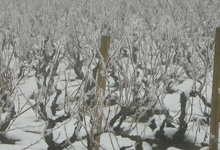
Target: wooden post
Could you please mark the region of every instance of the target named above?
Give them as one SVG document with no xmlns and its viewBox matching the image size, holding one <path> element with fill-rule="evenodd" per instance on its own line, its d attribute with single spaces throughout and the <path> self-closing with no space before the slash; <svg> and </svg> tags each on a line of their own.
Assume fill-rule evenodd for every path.
<svg viewBox="0 0 220 150">
<path fill-rule="evenodd" d="M 99 105 L 103 105 L 103 101 L 102 104 L 100 104 L 98 103 L 99 95 L 99 88 L 101 88 L 103 92 L 104 93 L 102 93 L 105 98 L 105 93 L 106 83 L 105 76 L 104 78 L 101 72 L 103 68 L 102 67 L 102 61 L 100 59 L 99 64 L 98 75 L 97 84 L 98 86 L 96 90 L 95 108 L 95 112 L 101 111 L 97 109 L 99 109 Z M 104 61 L 103 63 L 105 63 L 106 64 L 108 60 L 108 51 L 110 47 L 110 37 L 108 36 L 102 36 L 101 41 L 101 47 L 100 52 Z M 99 125 L 97 130 L 100 134 L 102 127 L 102 114 L 101 112 L 100 117 L 98 113 L 99 118 L 98 119 L 98 125 Z M 100 136 L 97 136 L 95 140 L 96 140 L 97 144 L 101 143 L 100 142 Z M 99 150 L 99 145 L 96 145 L 96 150 Z M 106 67 L 105 69 L 107 69 Z"/>
<path fill-rule="evenodd" d="M 219 117 L 220 113 L 219 109 L 220 105 L 220 96 L 218 88 L 219 90 L 220 88 L 220 27 L 218 27 L 216 28 L 215 41 L 215 48 L 214 61 L 213 76 L 212 93 L 212 98 L 211 113 L 211 117 L 210 132 L 211 136 L 210 137 L 209 150 L 217 150 L 218 148 L 218 142 L 219 124 Z M 214 139 L 213 137 L 214 135 Z"/>
</svg>

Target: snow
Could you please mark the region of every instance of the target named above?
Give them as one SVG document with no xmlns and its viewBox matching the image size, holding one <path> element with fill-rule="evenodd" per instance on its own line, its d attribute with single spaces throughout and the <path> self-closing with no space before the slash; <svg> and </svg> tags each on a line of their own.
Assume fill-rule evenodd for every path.
<svg viewBox="0 0 220 150">
<path fill-rule="evenodd" d="M 181 149 L 173 147 L 170 147 L 166 150 L 181 150 Z"/>
<path fill-rule="evenodd" d="M 146 142 L 143 142 L 143 146 L 142 144 L 143 150 L 152 150 L 154 149 L 150 146 L 151 145 Z"/>
<path fill-rule="evenodd" d="M 44 122 L 37 119 L 37 115 L 33 112 L 31 108 L 25 113 L 21 114 L 15 121 L 12 125 L 11 129 L 6 133 L 6 137 L 14 139 L 18 139 L 15 145 L 0 144 L 0 149 L 11 149 L 9 150 L 23 149 L 33 144 L 34 145 L 26 149 L 35 149 L 44 150 L 47 145 L 45 142 L 41 132 L 45 126 Z M 135 149 L 135 142 L 128 138 L 124 138 L 120 136 L 117 136 L 111 133 L 105 133 L 101 135 L 101 145 L 103 149 L 109 150 L 114 149 L 118 149 L 123 146 L 132 146 L 128 149 Z M 146 125 L 148 124 L 140 123 L 131 125 L 132 120 L 127 119 L 127 121 L 123 123 L 122 128 L 123 126 L 125 130 L 135 127 L 130 133 L 130 135 L 141 135 L 142 138 L 150 138 L 154 139 L 154 132 Z M 69 120 L 71 121 L 61 123 L 56 125 L 54 132 L 53 130 L 54 139 L 58 139 L 57 142 L 61 142 L 65 140 L 66 136 L 71 136 L 74 131 L 74 124 L 77 120 L 75 119 Z M 174 114 L 178 113 L 180 108 L 180 104 L 179 100 L 180 90 L 176 94 L 169 94 L 165 97 L 164 102 L 165 106 L 171 108 L 168 110 Z M 30 79 L 26 79 L 25 83 L 20 85 L 20 89 L 25 93 L 25 97 L 30 97 L 33 91 L 36 91 L 35 81 L 32 76 Z M 196 129 L 192 129 L 194 130 L 187 131 L 186 141 L 190 142 L 195 140 L 195 136 L 198 143 L 202 142 L 206 131 L 200 130 L 200 133 L 197 133 Z M 117 110 L 117 106 L 110 106 L 110 114 L 108 114 L 109 108 L 104 109 L 104 113 L 107 117 L 107 113 L 111 119 L 117 112 L 113 110 Z M 176 128 L 165 128 L 164 130 L 167 137 L 171 139 L 177 130 Z M 84 140 L 80 142 L 76 142 L 72 144 L 73 147 L 79 149 L 87 149 L 81 144 L 87 142 Z M 184 90 L 189 86 L 192 81 L 187 79 L 183 84 L 179 85 L 178 88 Z M 25 104 L 26 100 L 20 102 L 20 105 L 24 105 L 24 107 L 21 112 L 31 106 L 29 104 Z M 142 147 L 146 150 L 150 150 L 152 148 L 148 143 L 144 142 Z M 158 118 L 156 115 L 155 117 L 157 124 L 160 124 L 164 117 L 159 115 Z M 86 130 L 82 129 L 80 132 L 79 137 L 86 136 Z M 166 150 L 177 150 L 179 149 L 174 147 L 170 147 Z M 89 117 L 86 117 L 86 120 L 87 128 L 89 124 Z M 196 112 L 200 113 L 200 109 L 195 108 Z M 193 127 L 191 128 L 195 128 L 195 124 L 188 124 Z M 204 150 L 208 148 L 204 147 L 199 150 Z M 195 106 L 199 106 L 199 103 L 196 103 Z M 62 132 L 66 130 L 69 132 Z M 48 106 L 48 111 L 50 110 Z M 158 127 L 155 131 L 159 129 Z M 63 97 L 59 97 L 62 99 Z"/>
<path fill-rule="evenodd" d="M 104 149 L 109 150 L 116 149 L 120 149 L 120 147 L 127 146 L 132 146 L 128 148 L 133 149 L 135 149 L 135 142 L 127 138 L 124 138 L 120 136 L 115 136 L 114 134 L 108 133 L 104 133 L 103 135 L 102 133 L 101 140 L 100 142 L 104 144 L 102 145 Z"/>
<path fill-rule="evenodd" d="M 1 96 L 0 113 L 0 125 L 8 121 L 10 110 L 14 104 L 16 115 L 10 119 L 10 123 L 6 130 L 2 131 L 0 137 L 3 133 L 7 139 L 15 140 L 15 144 L 0 143 L 0 149 L 19 150 L 46 150 L 48 146 L 46 142 L 46 134 L 53 136 L 52 140 L 57 143 L 64 142 L 69 143 L 74 133 L 78 139 L 64 149 L 87 149 L 88 140 L 95 140 L 91 138 L 98 132 L 98 116 L 102 116 L 102 132 L 100 138 L 100 149 L 109 150 L 125 147 L 129 150 L 135 149 L 137 145 L 136 141 L 129 137 L 139 137 L 143 140 L 142 144 L 143 150 L 152 150 L 160 144 L 147 142 L 147 140 L 158 140 L 155 136 L 164 121 L 171 122 L 174 128 L 164 126 L 164 136 L 172 140 L 179 127 L 181 110 L 180 96 L 183 92 L 187 95 L 185 121 L 188 126 L 185 135 L 184 141 L 196 145 L 202 150 L 208 150 L 208 146 L 202 147 L 201 143 L 209 145 L 210 117 L 210 108 L 202 101 L 200 96 L 204 96 L 207 102 L 211 104 L 212 82 L 213 48 L 214 30 L 219 21 L 219 14 L 213 10 L 218 10 L 219 2 L 208 2 L 208 18 L 202 11 L 206 11 L 203 2 L 180 2 L 172 0 L 150 2 L 146 1 L 103 1 L 99 3 L 84 0 L 76 1 L 73 5 L 71 0 L 46 2 L 42 1 L 30 3 L 22 0 L 26 3 L 8 2 L 0 2 L 2 6 L 0 17 L 0 69 L 1 73 L 0 80 L 0 92 Z M 96 85 L 86 92 L 87 84 L 97 80 L 93 78 L 93 71 L 99 60 L 95 53 L 99 51 L 100 37 L 106 34 L 111 36 L 110 58 L 108 64 L 109 69 L 102 70 L 101 74 L 106 80 L 106 87 L 105 96 L 109 96 L 109 100 L 115 100 L 112 106 L 108 105 L 104 106 L 101 101 L 106 97 L 99 96 L 100 105 L 92 106 L 93 97 L 98 89 Z M 143 122 L 137 122 L 138 117 L 142 117 L 152 109 L 152 115 L 149 113 Z M 78 78 L 75 67 L 84 74 L 83 79 Z M 55 52 L 55 57 L 50 59 L 43 55 L 44 48 L 49 57 Z M 113 66 L 118 84 L 110 74 Z M 115 119 L 115 123 L 111 127 L 110 122 L 120 113 L 124 114 Z M 17 77 L 22 65 L 24 76 Z M 154 119 L 156 126 L 154 130 L 149 126 Z M 45 72 L 36 70 L 46 64 Z M 179 150 L 179 148 L 171 146 L 166 150 Z M 51 72 L 55 67 L 56 63 L 60 64 L 55 72 Z M 7 100 L 3 100 L 3 92 L 8 96 Z M 64 115 L 70 115 L 68 119 L 62 120 Z M 170 85 L 173 92 L 169 93 L 167 89 Z M 127 108 L 127 112 L 121 112 L 123 107 Z M 194 96 L 189 96 L 190 92 L 196 92 Z M 116 126 L 120 126 L 119 131 L 115 131 Z M 50 121 L 59 120 L 53 125 Z M 40 104 L 46 106 L 42 111 Z M 62 91 L 57 97 L 57 90 Z M 2 93 L 2 88 L 7 87 Z M 91 106 L 87 105 L 89 100 Z M 100 95 L 104 92 L 100 90 Z M 49 59 L 48 64 L 45 60 Z M 124 131 L 127 135 L 123 136 Z"/>
</svg>

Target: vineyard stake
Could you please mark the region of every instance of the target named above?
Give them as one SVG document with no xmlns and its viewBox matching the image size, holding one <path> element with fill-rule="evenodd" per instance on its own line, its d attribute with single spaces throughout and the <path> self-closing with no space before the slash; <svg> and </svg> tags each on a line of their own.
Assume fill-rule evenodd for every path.
<svg viewBox="0 0 220 150">
<path fill-rule="evenodd" d="M 106 75 L 102 73 L 106 73 L 105 71 L 107 68 L 103 68 L 106 69 L 104 71 L 103 69 L 102 67 L 106 66 L 108 59 L 108 51 L 110 47 L 110 37 L 108 36 L 102 36 L 101 39 L 101 47 L 100 52 L 102 56 L 101 57 L 99 63 L 98 75 L 97 84 L 98 86 L 96 90 L 95 108 L 95 112 L 98 112 L 103 110 L 101 110 L 97 110 L 100 109 L 99 106 L 101 105 L 101 108 L 102 109 L 102 104 L 103 106 L 104 102 L 101 102 L 99 105 L 99 89 L 102 89 L 102 93 L 101 93 L 103 97 L 105 97 L 105 93 L 106 83 L 105 77 Z M 102 111 L 100 115 L 99 113 L 98 116 L 99 116 L 98 121 L 98 130 L 97 128 L 98 133 L 101 133 L 102 126 Z M 100 135 L 98 135 L 95 140 L 97 144 L 95 149 L 98 150 L 99 150 L 100 139 Z M 103 66 L 102 63 L 105 63 Z M 103 61 L 101 60 L 103 57 Z"/>
<path fill-rule="evenodd" d="M 218 27 L 216 28 L 215 41 L 215 50 L 214 59 L 213 76 L 212 93 L 211 113 L 211 117 L 210 132 L 211 136 L 210 134 L 209 150 L 217 150 L 218 148 L 218 143 L 219 125 L 219 117 L 220 113 L 219 109 L 220 101 L 220 27 Z"/>
</svg>

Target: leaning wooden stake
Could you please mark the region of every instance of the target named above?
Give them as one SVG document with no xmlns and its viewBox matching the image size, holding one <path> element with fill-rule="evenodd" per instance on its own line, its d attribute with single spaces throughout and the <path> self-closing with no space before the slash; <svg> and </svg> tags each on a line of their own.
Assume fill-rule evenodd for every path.
<svg viewBox="0 0 220 150">
<path fill-rule="evenodd" d="M 210 137 L 209 150 L 217 150 L 218 148 L 218 140 L 219 126 L 219 122 L 220 108 L 219 110 L 220 104 L 220 67 L 220 27 L 217 27 L 216 29 L 215 42 L 215 49 L 214 60 L 213 77 L 212 94 L 212 98 L 211 113 L 211 117 L 210 132 L 211 136 Z"/>
<path fill-rule="evenodd" d="M 100 105 L 104 105 L 103 104 L 103 102 L 101 102 L 102 104 L 99 104 L 99 89 L 102 89 L 103 95 L 104 96 L 105 96 L 105 92 L 106 82 L 105 78 L 101 72 L 103 70 L 102 66 L 105 66 L 107 62 L 108 60 L 108 51 L 110 47 L 110 37 L 108 36 L 102 36 L 101 41 L 101 47 L 100 52 L 102 56 L 103 60 L 105 64 L 105 65 L 102 65 L 102 61 L 100 60 L 99 64 L 98 75 L 97 84 L 98 86 L 96 90 L 95 108 L 95 112 L 98 112 L 103 110 L 99 110 L 97 109 L 101 109 L 103 108 L 98 106 Z M 102 127 L 102 112 L 101 114 L 97 114 L 98 117 L 99 115 L 98 124 L 98 128 L 97 130 L 100 134 Z M 95 140 L 96 140 L 97 144 L 95 149 L 97 150 L 99 149 L 99 145 L 98 145 L 100 142 L 100 136 L 97 136 Z M 105 69 L 107 69 L 106 67 Z"/>
</svg>

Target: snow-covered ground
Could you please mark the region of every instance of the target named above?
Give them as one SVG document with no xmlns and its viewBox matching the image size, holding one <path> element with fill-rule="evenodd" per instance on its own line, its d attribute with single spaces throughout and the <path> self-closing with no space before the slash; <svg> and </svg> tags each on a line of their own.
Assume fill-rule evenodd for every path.
<svg viewBox="0 0 220 150">
<path fill-rule="evenodd" d="M 15 93 L 13 101 L 15 105 L 16 111 L 18 116 L 13 119 L 9 127 L 7 128 L 5 136 L 9 139 L 18 140 L 13 144 L 0 144 L 0 149 L 5 149 L 16 150 L 20 149 L 41 150 L 47 149 L 47 145 L 44 138 L 44 132 L 46 129 L 46 122 L 41 119 L 37 111 L 37 108 L 33 107 L 38 99 L 29 99 L 33 94 L 37 95 L 39 91 L 37 87 L 36 80 L 33 70 L 25 72 L 26 76 L 24 78 L 19 84 Z M 185 119 L 188 123 L 188 127 L 186 132 L 184 141 L 194 144 L 204 150 L 209 148 L 207 147 L 202 147 L 201 143 L 205 143 L 208 144 L 209 140 L 209 125 L 204 123 L 203 124 L 205 118 L 203 114 L 206 110 L 208 114 L 211 110 L 207 108 L 198 96 L 194 97 L 188 97 L 186 111 L 186 115 Z M 180 113 L 180 94 L 183 92 L 190 93 L 192 85 L 195 85 L 193 79 L 188 79 L 183 74 L 182 78 L 186 78 L 180 83 L 176 83 L 172 88 L 175 92 L 171 94 L 166 94 L 162 102 L 169 111 L 170 116 L 172 116 L 172 123 L 177 128 L 169 128 L 171 127 L 164 128 L 164 135 L 171 139 L 178 129 L 178 120 Z M 129 134 L 131 136 L 139 136 L 143 139 L 150 139 L 155 140 L 155 132 L 159 130 L 162 123 L 165 118 L 165 114 L 156 114 L 149 120 L 155 119 L 156 124 L 158 127 L 152 131 L 152 130 L 149 126 L 150 121 L 142 123 L 134 122 L 133 117 L 128 117 L 123 122 L 121 126 L 124 130 L 132 129 Z M 108 132 L 102 134 L 100 144 L 102 149 L 110 150 L 113 149 L 119 149 L 124 146 L 128 149 L 135 149 L 136 142 L 127 137 L 123 137 L 120 135 L 113 135 L 114 131 L 109 130 Z M 61 142 L 73 134 L 77 118 L 73 117 L 56 124 L 52 130 L 53 134 L 53 138 L 57 143 Z M 62 89 L 62 93 L 57 100 L 57 104 L 62 105 L 64 103 L 65 95 L 65 79 L 64 75 L 69 73 L 71 74 L 69 78 L 75 79 L 76 77 L 73 70 L 72 71 L 66 70 L 66 67 L 62 62 L 58 68 L 59 76 L 54 77 L 57 79 L 57 88 Z M 91 128 L 90 118 L 87 114 L 82 122 L 83 127 L 78 134 L 79 139 L 85 137 Z M 117 104 L 112 106 L 103 108 L 104 118 L 112 118 L 119 112 L 120 108 Z M 70 95 L 72 91 L 76 91 L 79 89 L 81 80 L 73 80 L 68 82 L 66 91 L 68 91 Z M 86 149 L 87 142 L 85 138 L 80 141 L 74 142 L 71 146 L 72 149 Z M 212 76 L 208 75 L 207 79 L 208 83 L 206 87 L 207 102 L 210 103 L 211 95 L 211 86 Z M 50 109 L 51 105 L 49 103 L 46 109 L 48 117 L 54 119 L 63 114 L 63 111 L 58 112 L 54 117 L 52 114 Z M 149 150 L 158 145 L 154 144 L 150 144 L 144 141 L 142 144 L 143 150 Z M 156 103 L 155 109 L 160 109 L 161 107 L 159 103 Z M 17 59 L 12 59 L 12 66 L 16 64 Z M 166 150 L 174 150 L 179 148 L 170 147 Z M 113 79 L 109 78 L 109 83 L 114 83 Z M 53 94 L 48 98 L 53 99 L 55 95 Z M 106 122 L 103 120 L 103 129 Z M 124 92 L 122 97 L 127 97 Z M 77 104 L 79 102 L 74 102 L 73 106 Z M 74 109 L 73 107 L 73 113 L 76 113 Z M 200 82 L 195 84 L 200 85 Z M 119 120 L 115 121 L 119 123 Z"/>
<path fill-rule="evenodd" d="M 210 113 L 212 86 L 212 78 L 215 28 L 220 24 L 219 0 L 197 0 L 187 1 L 159 0 L 155 1 L 147 0 L 140 1 L 126 0 L 29 0 L 13 1 L 1 0 L 0 5 L 0 101 L 0 149 L 19 150 L 33 150 L 92 149 L 97 143 L 96 136 L 100 136 L 100 149 L 109 150 L 115 149 L 138 150 L 165 149 L 169 150 L 188 149 L 193 148 L 203 150 L 208 150 L 210 125 Z M 107 65 L 103 64 L 103 59 L 100 55 L 100 44 L 102 35 L 110 36 L 111 40 Z M 101 77 L 106 79 L 105 95 L 101 96 L 103 92 L 97 85 L 97 77 L 98 63 L 102 63 Z M 98 122 L 101 117 L 102 123 Z M 180 135 L 183 130 L 184 136 Z M 97 128 L 102 124 L 100 130 Z"/>
</svg>

